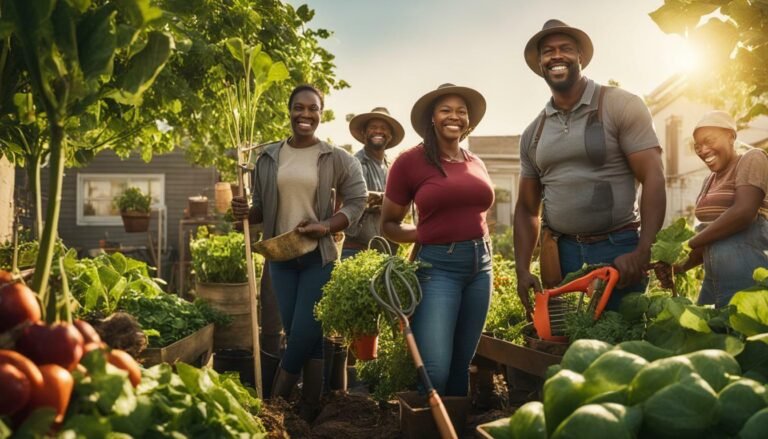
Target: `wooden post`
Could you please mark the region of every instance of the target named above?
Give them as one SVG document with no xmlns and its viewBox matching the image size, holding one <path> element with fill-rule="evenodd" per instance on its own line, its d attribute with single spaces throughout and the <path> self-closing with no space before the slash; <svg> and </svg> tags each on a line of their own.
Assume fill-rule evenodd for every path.
<svg viewBox="0 0 768 439">
<path fill-rule="evenodd" d="M 251 247 L 250 228 L 247 216 L 243 221 L 243 231 L 244 235 L 247 270 L 251 316 L 252 338 L 254 365 L 254 382 L 258 398 L 263 399 L 263 388 L 261 378 L 260 343 L 260 331 L 258 317 L 258 303 L 259 299 Z M 246 196 L 245 185 L 245 179 L 243 173 L 243 168 L 238 162 L 238 173 L 239 195 Z M 238 159 L 242 158 L 240 147 L 238 145 Z M 248 164 L 247 160 L 244 164 Z"/>
</svg>

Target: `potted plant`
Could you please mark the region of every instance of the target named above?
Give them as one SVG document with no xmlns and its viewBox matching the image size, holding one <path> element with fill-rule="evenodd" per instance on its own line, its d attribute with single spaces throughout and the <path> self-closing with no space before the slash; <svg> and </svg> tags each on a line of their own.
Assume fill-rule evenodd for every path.
<svg viewBox="0 0 768 439">
<path fill-rule="evenodd" d="M 139 232 L 146 232 L 149 227 L 150 216 L 151 196 L 143 194 L 141 190 L 135 187 L 129 187 L 113 200 L 114 205 L 120 212 L 126 232 L 130 233 Z"/>
<path fill-rule="evenodd" d="M 214 335 L 214 345 L 216 349 L 252 349 L 252 340 L 249 293 L 247 278 L 247 270 L 244 235 L 234 232 L 218 235 L 211 234 L 206 227 L 201 227 L 190 244 L 190 250 L 196 283 L 195 292 L 197 297 L 208 301 L 212 307 L 232 317 L 231 323 L 224 327 L 216 327 Z M 262 273 L 263 258 L 254 252 L 254 267 L 257 277 Z"/>
<path fill-rule="evenodd" d="M 371 293 L 371 281 L 380 271 L 386 262 L 392 257 L 373 250 L 366 250 L 350 258 L 338 262 L 334 268 L 330 281 L 323 287 L 323 296 L 315 308 L 315 315 L 321 323 L 326 336 L 338 336 L 344 338 L 345 342 L 350 345 L 357 358 L 364 361 L 375 359 L 380 319 L 386 315 Z M 399 263 L 405 265 L 405 269 L 415 271 L 419 265 L 400 259 Z M 383 294 L 383 285 L 374 285 L 379 295 Z M 409 299 L 401 296 L 401 302 L 408 305 Z M 397 287 L 398 292 L 405 289 Z"/>
</svg>

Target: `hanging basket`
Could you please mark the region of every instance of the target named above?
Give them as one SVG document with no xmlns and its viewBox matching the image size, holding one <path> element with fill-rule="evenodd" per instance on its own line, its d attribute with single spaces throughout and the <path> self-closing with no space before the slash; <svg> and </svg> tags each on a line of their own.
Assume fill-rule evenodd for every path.
<svg viewBox="0 0 768 439">
<path fill-rule="evenodd" d="M 144 212 L 128 211 L 126 212 L 121 212 L 125 232 L 130 233 L 146 232 L 149 228 L 150 216 L 150 212 Z"/>
<path fill-rule="evenodd" d="M 377 334 L 369 335 L 360 336 L 354 339 L 351 344 L 352 351 L 357 359 L 361 361 L 369 361 L 377 358 L 378 338 Z"/>
</svg>

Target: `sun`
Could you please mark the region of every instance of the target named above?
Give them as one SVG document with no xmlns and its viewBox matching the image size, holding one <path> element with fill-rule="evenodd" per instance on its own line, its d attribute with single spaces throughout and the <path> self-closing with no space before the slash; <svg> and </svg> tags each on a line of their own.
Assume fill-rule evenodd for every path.
<svg viewBox="0 0 768 439">
<path fill-rule="evenodd" d="M 679 48 L 675 51 L 674 64 L 674 71 L 682 73 L 691 73 L 698 69 L 702 66 L 702 56 L 699 48 L 689 40 L 685 39 L 681 39 L 678 44 Z"/>
</svg>

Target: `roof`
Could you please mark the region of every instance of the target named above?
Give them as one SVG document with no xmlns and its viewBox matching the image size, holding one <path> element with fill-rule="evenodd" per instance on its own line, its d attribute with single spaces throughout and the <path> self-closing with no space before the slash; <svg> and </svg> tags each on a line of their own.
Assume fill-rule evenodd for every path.
<svg viewBox="0 0 768 439">
<path fill-rule="evenodd" d="M 509 158 L 516 158 L 519 154 L 520 135 L 512 136 L 469 136 L 468 141 L 470 151 L 481 157 L 490 157 L 501 158 L 501 156 L 509 156 Z"/>
</svg>

